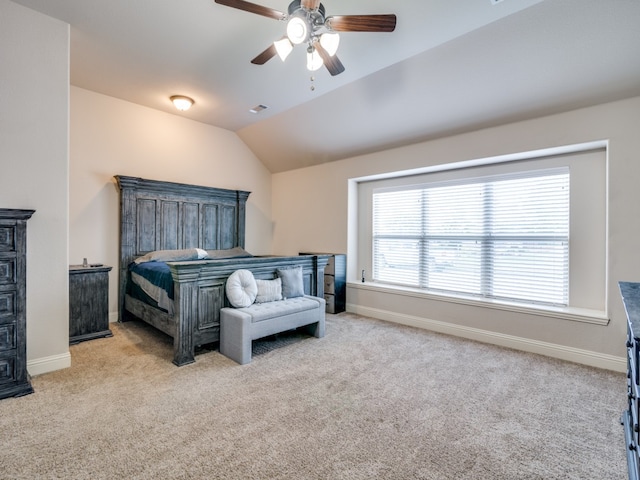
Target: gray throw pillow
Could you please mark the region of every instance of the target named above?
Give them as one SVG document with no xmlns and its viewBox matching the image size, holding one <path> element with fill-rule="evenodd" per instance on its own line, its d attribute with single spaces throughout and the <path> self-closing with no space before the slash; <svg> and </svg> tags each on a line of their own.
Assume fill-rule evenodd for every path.
<svg viewBox="0 0 640 480">
<path fill-rule="evenodd" d="M 277 274 L 282 282 L 282 296 L 284 299 L 304 296 L 304 286 L 302 272 L 302 266 L 296 266 L 287 268 L 277 269 Z"/>
</svg>

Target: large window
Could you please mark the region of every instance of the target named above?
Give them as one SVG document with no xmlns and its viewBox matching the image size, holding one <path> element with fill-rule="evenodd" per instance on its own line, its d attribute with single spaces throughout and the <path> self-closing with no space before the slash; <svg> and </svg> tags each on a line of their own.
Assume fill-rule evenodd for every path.
<svg viewBox="0 0 640 480">
<path fill-rule="evenodd" d="M 398 188 L 376 189 L 373 194 L 373 281 L 411 286 L 430 290 L 489 298 L 562 306 L 568 306 L 569 286 L 569 168 L 547 170 Z"/>
<path fill-rule="evenodd" d="M 569 146 L 560 151 L 514 155 L 515 159 L 492 158 L 451 164 L 435 164 L 422 170 L 356 180 L 357 192 L 357 240 L 357 252 L 351 276 L 363 290 L 418 296 L 458 303 L 491 305 L 497 308 L 530 309 L 535 312 L 546 311 L 555 316 L 597 322 L 606 316 L 607 290 L 607 157 L 605 147 L 578 146 L 573 152 Z"/>
</svg>

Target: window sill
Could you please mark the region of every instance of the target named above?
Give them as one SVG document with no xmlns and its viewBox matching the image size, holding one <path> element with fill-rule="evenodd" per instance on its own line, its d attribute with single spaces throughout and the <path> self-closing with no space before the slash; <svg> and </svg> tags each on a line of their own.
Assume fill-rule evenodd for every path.
<svg viewBox="0 0 640 480">
<path fill-rule="evenodd" d="M 425 299 L 500 310 L 555 318 L 605 326 L 610 322 L 606 311 L 595 310 L 572 307 L 559 307 L 528 305 L 488 299 L 480 299 L 458 295 L 430 293 L 422 290 L 390 285 L 382 285 L 370 282 L 348 282 L 348 287 L 356 289 Z"/>
</svg>

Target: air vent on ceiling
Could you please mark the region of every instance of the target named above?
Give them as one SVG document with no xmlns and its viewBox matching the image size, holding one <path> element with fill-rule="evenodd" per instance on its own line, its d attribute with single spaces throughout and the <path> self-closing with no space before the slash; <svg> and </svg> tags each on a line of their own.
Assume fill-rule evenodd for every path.
<svg viewBox="0 0 640 480">
<path fill-rule="evenodd" d="M 268 108 L 266 105 L 260 104 L 254 107 L 249 110 L 250 112 L 256 114 Z"/>
</svg>

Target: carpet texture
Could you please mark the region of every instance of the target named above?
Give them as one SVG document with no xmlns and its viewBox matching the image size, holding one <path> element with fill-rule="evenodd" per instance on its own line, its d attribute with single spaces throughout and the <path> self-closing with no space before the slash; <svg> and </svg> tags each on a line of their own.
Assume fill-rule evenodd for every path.
<svg viewBox="0 0 640 480">
<path fill-rule="evenodd" d="M 241 367 L 215 350 L 201 349 L 194 364 L 179 368 L 173 365 L 171 339 L 142 323 L 111 324 L 114 337 L 86 342 L 71 347 L 72 368 L 33 377 L 34 394 L 0 401 L 0 479 L 17 479 L 449 479 L 626 479 L 624 433 L 618 419 L 625 406 L 626 382 L 624 375 L 348 314 L 327 315 L 326 337 L 318 339 L 293 332 L 254 343 L 253 363 Z"/>
</svg>

